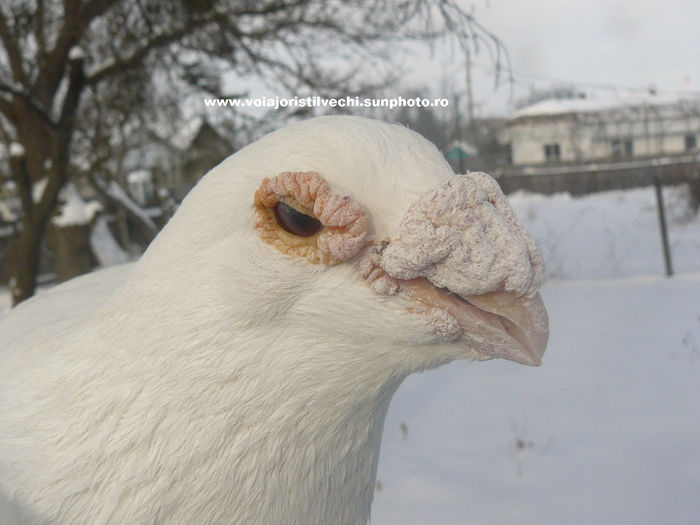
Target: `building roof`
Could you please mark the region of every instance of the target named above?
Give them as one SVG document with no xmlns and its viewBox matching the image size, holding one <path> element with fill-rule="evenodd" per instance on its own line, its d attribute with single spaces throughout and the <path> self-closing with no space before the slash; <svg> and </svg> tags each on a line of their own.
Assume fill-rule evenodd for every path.
<svg viewBox="0 0 700 525">
<path fill-rule="evenodd" d="M 654 95 L 647 93 L 640 93 L 596 98 L 547 99 L 519 109 L 509 115 L 508 121 L 531 117 L 548 117 L 582 113 L 595 113 L 614 109 L 647 106 L 667 106 L 680 105 L 685 103 L 700 104 L 700 97 L 696 94 L 689 94 L 683 97 L 675 96 Z"/>
</svg>

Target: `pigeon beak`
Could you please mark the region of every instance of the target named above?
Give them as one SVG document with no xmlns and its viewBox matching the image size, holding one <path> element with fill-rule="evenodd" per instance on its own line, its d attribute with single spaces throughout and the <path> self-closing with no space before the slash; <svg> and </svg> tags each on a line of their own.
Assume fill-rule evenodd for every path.
<svg viewBox="0 0 700 525">
<path fill-rule="evenodd" d="M 411 299 L 430 308 L 438 308 L 447 312 L 458 322 L 461 329 L 461 340 L 488 358 L 501 358 L 532 366 L 539 366 L 547 344 L 549 333 L 547 312 L 539 293 L 529 297 L 502 291 L 495 291 L 480 295 L 463 297 L 446 289 L 435 287 L 424 278 L 400 281 L 400 290 Z"/>
<path fill-rule="evenodd" d="M 547 345 L 549 333 L 547 312 L 539 292 L 531 297 L 520 297 L 508 292 L 499 291 L 466 298 L 466 301 L 482 312 L 481 321 L 467 329 L 478 336 L 481 331 L 491 343 L 480 347 L 481 352 L 491 357 L 503 358 L 527 365 L 539 366 Z M 463 334 L 466 327 L 463 326 Z"/>
</svg>

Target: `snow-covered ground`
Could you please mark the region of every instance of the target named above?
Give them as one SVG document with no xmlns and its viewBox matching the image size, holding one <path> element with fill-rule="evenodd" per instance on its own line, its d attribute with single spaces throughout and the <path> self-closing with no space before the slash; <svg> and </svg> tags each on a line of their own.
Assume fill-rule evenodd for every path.
<svg viewBox="0 0 700 525">
<path fill-rule="evenodd" d="M 541 244 L 550 278 L 542 293 L 550 314 L 551 339 L 541 368 L 525 368 L 502 360 L 485 363 L 455 363 L 438 370 L 410 377 L 396 393 L 386 421 L 372 520 L 374 524 L 616 524 L 700 524 L 700 273 L 688 273 L 665 279 L 655 199 L 652 187 L 628 191 L 615 191 L 575 199 L 565 194 L 548 197 L 520 193 L 510 197 L 517 214 Z M 664 189 L 674 267 L 678 272 L 700 272 L 700 216 L 688 214 L 686 188 Z M 562 280 L 613 276 L 619 279 Z"/>
<path fill-rule="evenodd" d="M 594 281 L 556 281 L 546 284 L 542 294 L 550 314 L 551 338 L 541 368 L 526 368 L 502 360 L 483 363 L 457 362 L 438 370 L 409 377 L 396 394 L 386 421 L 372 520 L 373 524 L 616 524 L 700 524 L 700 273 L 668 278 L 658 276 Z"/>
<path fill-rule="evenodd" d="M 689 273 L 669 279 L 662 277 L 664 267 L 653 188 L 571 197 L 565 194 L 548 197 L 520 193 L 510 197 L 517 214 L 541 244 L 550 278 L 542 293 L 550 314 L 551 340 L 541 368 L 529 369 L 502 360 L 485 363 L 454 363 L 439 370 L 410 377 L 398 391 L 387 415 L 372 521 L 376 524 L 565 524 L 700 524 L 700 273 Z M 679 272 L 700 272 L 700 215 L 688 215 L 686 188 L 664 189 L 674 267 Z M 613 276 L 621 278 L 571 281 L 558 280 Z"/>
<path fill-rule="evenodd" d="M 643 189 L 624 192 L 612 192 L 574 199 L 566 195 L 548 197 L 518 194 L 511 199 L 518 215 L 541 243 L 551 278 L 541 293 L 550 312 L 551 340 L 541 368 L 529 368 L 502 361 L 479 363 L 461 362 L 409 378 L 398 391 L 387 416 L 372 517 L 372 524 L 590 524 L 700 524 L 700 274 L 700 216 L 690 218 L 685 211 L 683 189 L 665 190 L 675 268 L 684 273 L 669 279 L 664 277 L 653 190 Z M 0 314 L 9 307 L 9 295 L 0 289 Z M 620 276 L 616 279 L 562 280 L 603 276 Z"/>
</svg>

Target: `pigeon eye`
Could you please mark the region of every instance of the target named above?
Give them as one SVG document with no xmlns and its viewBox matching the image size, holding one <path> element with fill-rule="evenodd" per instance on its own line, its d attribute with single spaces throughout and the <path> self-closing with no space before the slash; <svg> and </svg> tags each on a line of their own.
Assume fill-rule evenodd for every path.
<svg viewBox="0 0 700 525">
<path fill-rule="evenodd" d="M 323 228 L 323 224 L 315 218 L 302 213 L 280 200 L 275 206 L 274 210 L 276 219 L 279 225 L 286 231 L 294 235 L 302 237 L 309 237 L 317 233 Z"/>
<path fill-rule="evenodd" d="M 284 172 L 272 178 L 264 178 L 254 195 L 254 226 L 263 241 L 273 246 L 283 253 L 304 259 L 315 264 L 334 265 L 351 258 L 366 245 L 367 226 L 367 213 L 359 202 L 350 197 L 343 197 L 333 192 L 326 181 L 317 172 Z"/>
</svg>

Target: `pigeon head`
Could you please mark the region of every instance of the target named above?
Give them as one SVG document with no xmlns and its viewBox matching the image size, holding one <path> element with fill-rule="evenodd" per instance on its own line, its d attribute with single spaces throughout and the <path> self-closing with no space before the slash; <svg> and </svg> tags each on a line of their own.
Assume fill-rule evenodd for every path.
<svg viewBox="0 0 700 525">
<path fill-rule="evenodd" d="M 537 290 L 543 281 L 543 259 L 532 237 L 522 228 L 496 182 L 485 173 L 454 174 L 438 150 L 421 136 L 403 127 L 355 117 L 322 117 L 280 129 L 237 153 L 209 173 L 187 197 L 180 210 L 143 259 L 140 270 L 182 282 L 200 318 L 232 319 L 233 329 L 269 339 L 280 355 L 289 347 L 289 359 L 317 360 L 341 373 L 362 373 L 367 369 L 382 369 L 401 376 L 461 358 L 481 360 L 499 357 L 530 365 L 539 365 L 547 340 L 547 314 Z M 300 340 L 283 341 L 291 333 Z"/>
</svg>

